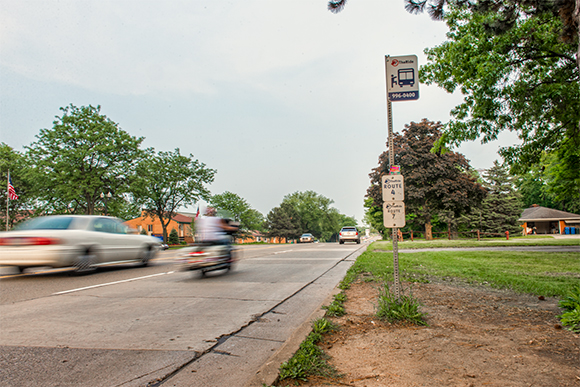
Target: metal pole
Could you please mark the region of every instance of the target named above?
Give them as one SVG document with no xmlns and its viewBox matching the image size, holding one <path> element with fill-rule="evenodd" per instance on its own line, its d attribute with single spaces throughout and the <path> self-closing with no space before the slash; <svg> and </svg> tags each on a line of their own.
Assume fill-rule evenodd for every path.
<svg viewBox="0 0 580 387">
<path fill-rule="evenodd" d="M 395 295 L 398 301 L 400 300 L 400 291 L 399 268 L 398 245 L 398 228 L 392 228 L 393 251 L 394 275 L 394 281 Z M 388 78 L 387 81 L 387 103 L 388 125 L 388 137 L 389 159 L 389 167 L 394 166 L 394 143 L 393 134 L 392 111 L 392 105 L 391 101 L 389 97 L 388 88 Z M 389 60 L 389 56 L 385 56 L 385 65 L 386 67 Z M 390 174 L 390 167 L 389 172 Z"/>
<path fill-rule="evenodd" d="M 8 168 L 7 186 L 6 197 L 6 231 L 8 231 L 9 219 L 9 191 L 10 173 Z"/>
</svg>

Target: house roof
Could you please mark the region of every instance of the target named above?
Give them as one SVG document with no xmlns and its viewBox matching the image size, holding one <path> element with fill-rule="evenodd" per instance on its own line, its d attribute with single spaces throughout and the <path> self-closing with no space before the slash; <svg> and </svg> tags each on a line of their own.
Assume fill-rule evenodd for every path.
<svg viewBox="0 0 580 387">
<path fill-rule="evenodd" d="M 580 221 L 580 215 L 558 210 L 548 208 L 540 206 L 532 206 L 524 210 L 521 217 L 518 221 L 547 221 L 570 220 L 576 220 Z"/>
<path fill-rule="evenodd" d="M 187 216 L 180 213 L 175 214 L 172 219 L 173 220 L 179 223 L 191 223 L 193 219 L 192 217 Z"/>
</svg>

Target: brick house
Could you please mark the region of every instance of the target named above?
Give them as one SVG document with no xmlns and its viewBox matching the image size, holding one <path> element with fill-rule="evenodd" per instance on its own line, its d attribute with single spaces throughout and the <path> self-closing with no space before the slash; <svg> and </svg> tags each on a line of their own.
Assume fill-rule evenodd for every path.
<svg viewBox="0 0 580 387">
<path fill-rule="evenodd" d="M 193 219 L 192 217 L 177 212 L 170 221 L 167 227 L 167 235 L 169 238 L 169 235 L 174 228 L 177 231 L 180 242 L 190 243 L 194 243 L 194 237 L 191 226 Z M 147 235 L 163 238 L 163 231 L 161 222 L 157 216 L 150 217 L 143 210 L 140 217 L 126 221 L 125 223 L 131 227 L 138 230 L 141 233 L 144 229 Z"/>
</svg>

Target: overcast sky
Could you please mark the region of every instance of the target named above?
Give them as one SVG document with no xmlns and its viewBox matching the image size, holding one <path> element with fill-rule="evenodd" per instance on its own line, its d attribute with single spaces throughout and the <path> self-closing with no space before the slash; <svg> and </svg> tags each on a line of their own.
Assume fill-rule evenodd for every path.
<svg viewBox="0 0 580 387">
<path fill-rule="evenodd" d="M 333 14 L 327 10 L 327 0 L 254 0 L 124 1 L 84 0 L 70 1 L 50 0 L 28 1 L 0 0 L 0 140 L 20 151 L 34 141 L 41 128 L 51 128 L 54 117 L 61 114 L 59 108 L 72 104 L 78 106 L 101 105 L 101 111 L 131 135 L 145 137 L 144 146 L 166 151 L 177 148 L 218 171 L 214 183 L 209 187 L 213 194 L 231 190 L 265 215 L 291 192 L 312 190 L 334 200 L 334 206 L 341 212 L 362 221 L 364 196 L 369 185 L 368 173 L 377 165 L 379 154 L 386 149 L 387 126 L 384 57 L 416 54 L 420 65 L 427 62 L 422 50 L 443 43 L 447 29 L 444 23 L 431 21 L 427 15 L 412 15 L 405 12 L 403 0 L 350 0 L 342 13 Z M 393 126 L 396 133 L 413 120 L 449 121 L 449 111 L 462 100 L 460 95 L 450 95 L 438 87 L 421 85 L 419 101 L 393 102 Z M 496 159 L 498 146 L 511 144 L 516 138 L 507 134 L 494 144 L 468 143 L 459 149 L 476 169 L 489 168 Z"/>
</svg>

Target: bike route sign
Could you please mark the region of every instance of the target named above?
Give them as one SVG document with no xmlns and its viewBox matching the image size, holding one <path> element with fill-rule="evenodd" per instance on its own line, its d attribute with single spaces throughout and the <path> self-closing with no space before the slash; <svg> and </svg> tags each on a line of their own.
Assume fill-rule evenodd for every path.
<svg viewBox="0 0 580 387">
<path fill-rule="evenodd" d="M 405 218 L 405 207 L 404 202 L 400 201 L 395 201 L 393 202 L 384 202 L 383 207 L 383 214 L 384 226 L 387 228 L 400 228 L 404 227 L 406 223 Z"/>
<path fill-rule="evenodd" d="M 419 98 L 418 60 L 416 55 L 409 55 L 407 56 L 400 56 L 394 57 L 386 56 L 386 72 L 387 92 L 388 98 L 391 102 L 400 101 L 418 100 Z"/>
<path fill-rule="evenodd" d="M 404 201 L 404 179 L 402 175 L 383 175 L 382 178 L 382 195 L 383 201 Z"/>
</svg>

